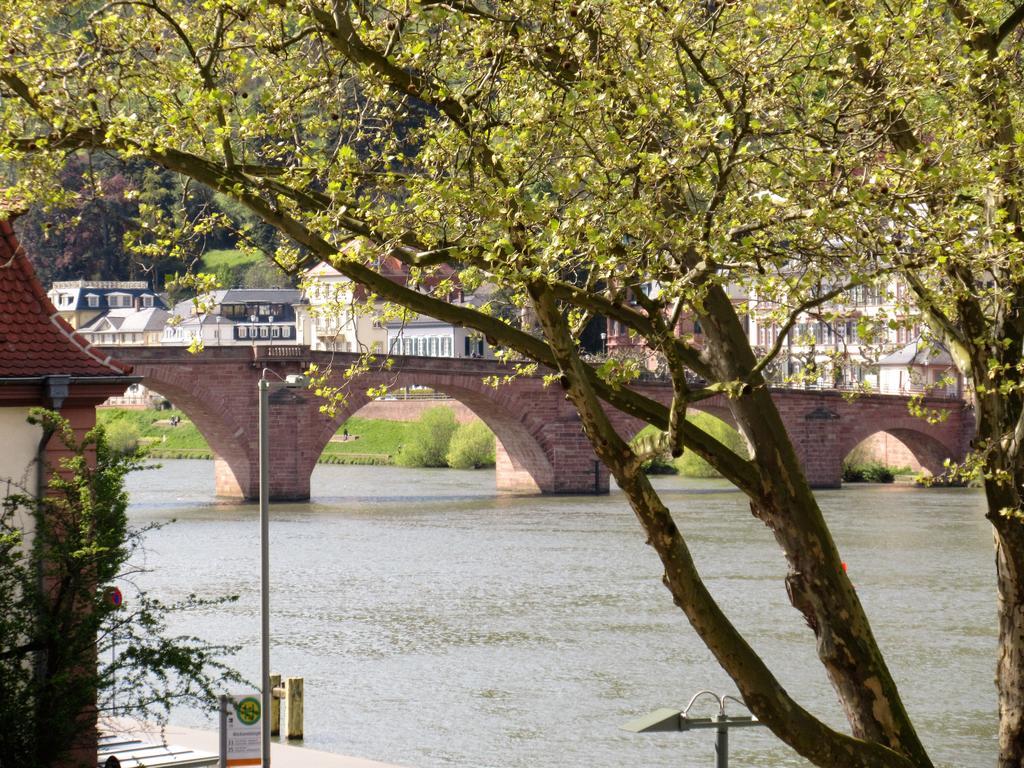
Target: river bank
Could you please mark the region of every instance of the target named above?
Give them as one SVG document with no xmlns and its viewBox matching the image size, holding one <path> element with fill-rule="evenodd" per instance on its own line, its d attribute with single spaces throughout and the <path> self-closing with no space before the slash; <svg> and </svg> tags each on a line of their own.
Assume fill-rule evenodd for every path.
<svg viewBox="0 0 1024 768">
<path fill-rule="evenodd" d="M 98 421 L 107 428 L 109 438 L 120 448 L 131 448 L 132 442 L 144 448 L 148 456 L 155 459 L 213 459 L 212 453 L 201 433 L 183 412 L 173 409 L 157 410 L 145 409 L 103 408 L 98 411 Z M 328 464 L 391 465 L 402 444 L 407 442 L 416 422 L 392 419 L 353 417 L 343 424 L 325 448 L 319 461 Z"/>
<path fill-rule="evenodd" d="M 122 719 L 106 719 L 100 723 L 101 733 L 122 742 L 140 742 L 117 754 L 122 765 L 131 765 L 134 760 L 132 750 L 149 753 L 145 748 L 150 745 L 166 745 L 174 756 L 173 761 L 188 761 L 188 765 L 216 765 L 208 760 L 219 754 L 220 736 L 217 730 L 191 728 L 170 724 L 163 726 Z M 272 740 L 270 749 L 271 763 L 277 768 L 402 768 L 394 764 L 326 752 L 279 741 Z M 143 760 L 138 758 L 136 764 L 141 768 Z M 151 765 L 155 762 L 150 757 L 145 762 Z M 182 754 L 186 749 L 192 753 L 186 756 Z"/>
</svg>

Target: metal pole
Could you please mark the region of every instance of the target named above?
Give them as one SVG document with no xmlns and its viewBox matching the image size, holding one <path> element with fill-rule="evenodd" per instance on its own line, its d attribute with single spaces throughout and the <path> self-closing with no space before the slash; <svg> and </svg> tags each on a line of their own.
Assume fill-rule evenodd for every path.
<svg viewBox="0 0 1024 768">
<path fill-rule="evenodd" d="M 262 376 L 258 383 L 259 394 L 259 478 L 261 581 L 261 754 L 262 768 L 270 768 L 270 725 L 269 721 L 271 705 L 270 671 L 269 580 L 269 438 L 268 419 L 270 382 Z"/>
<path fill-rule="evenodd" d="M 716 741 L 715 745 L 716 759 L 716 768 L 728 768 L 728 731 L 727 718 L 725 714 L 721 713 L 716 718 L 718 725 L 716 729 Z"/>
</svg>

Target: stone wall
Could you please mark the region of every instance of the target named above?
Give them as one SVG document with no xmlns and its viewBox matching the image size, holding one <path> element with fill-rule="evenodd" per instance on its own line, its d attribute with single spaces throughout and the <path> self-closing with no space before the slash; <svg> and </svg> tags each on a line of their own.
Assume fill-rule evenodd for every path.
<svg viewBox="0 0 1024 768">
<path fill-rule="evenodd" d="M 466 423 L 478 418 L 469 407 L 457 400 L 450 399 L 436 400 L 372 400 L 352 415 L 359 418 L 388 420 L 395 421 L 417 421 L 427 409 L 440 406 L 449 408 L 453 411 L 457 422 L 461 424 Z"/>
</svg>

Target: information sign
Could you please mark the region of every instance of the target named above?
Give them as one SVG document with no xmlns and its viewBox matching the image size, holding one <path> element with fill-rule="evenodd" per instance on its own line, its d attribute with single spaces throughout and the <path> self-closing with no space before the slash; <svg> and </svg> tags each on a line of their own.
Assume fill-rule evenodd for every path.
<svg viewBox="0 0 1024 768">
<path fill-rule="evenodd" d="M 236 766 L 255 766 L 261 764 L 261 731 L 262 707 L 259 692 L 220 696 L 220 768 L 232 768 Z"/>
</svg>

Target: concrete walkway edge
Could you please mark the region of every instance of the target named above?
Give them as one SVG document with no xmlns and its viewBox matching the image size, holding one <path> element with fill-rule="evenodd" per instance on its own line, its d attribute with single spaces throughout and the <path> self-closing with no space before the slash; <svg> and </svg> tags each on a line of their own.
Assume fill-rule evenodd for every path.
<svg viewBox="0 0 1024 768">
<path fill-rule="evenodd" d="M 168 725 L 162 729 L 157 725 L 117 719 L 101 723 L 101 731 L 158 743 L 164 743 L 219 754 L 219 733 L 215 730 L 205 730 Z M 404 768 L 397 765 L 356 757 L 346 756 L 272 741 L 271 752 L 271 763 L 274 768 Z"/>
</svg>

